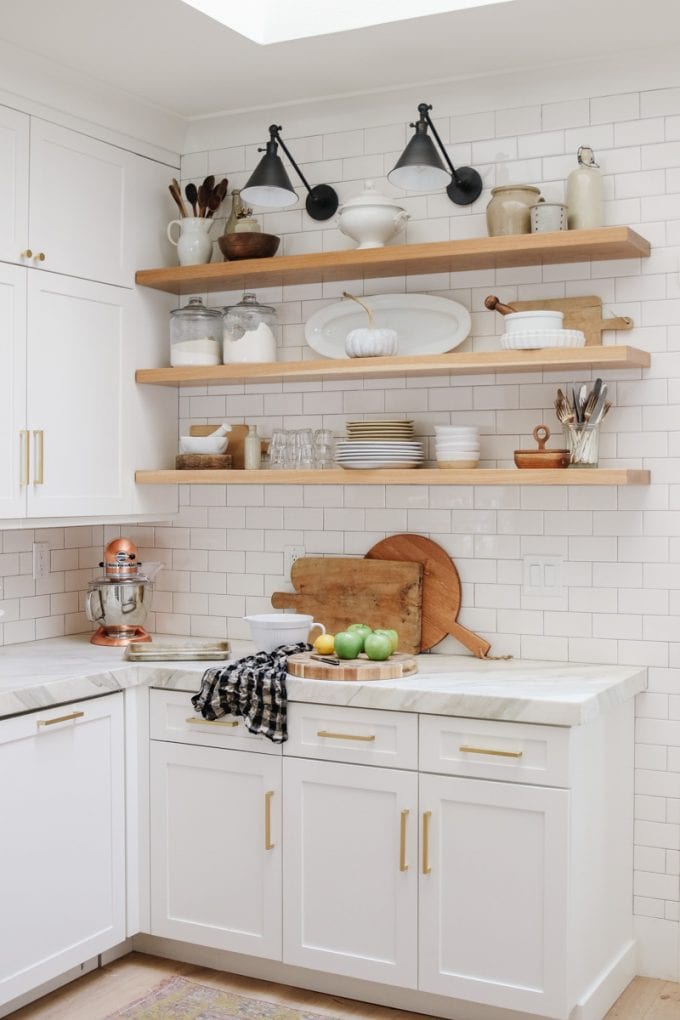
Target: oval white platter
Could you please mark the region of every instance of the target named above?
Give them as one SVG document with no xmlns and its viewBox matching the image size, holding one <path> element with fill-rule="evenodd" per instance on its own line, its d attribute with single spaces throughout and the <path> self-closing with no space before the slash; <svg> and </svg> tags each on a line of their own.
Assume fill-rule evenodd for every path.
<svg viewBox="0 0 680 1020">
<path fill-rule="evenodd" d="M 471 332 L 470 313 L 459 303 L 445 298 L 422 294 L 388 294 L 371 296 L 365 299 L 374 313 L 376 328 L 394 328 L 398 332 L 397 355 L 431 355 L 445 353 L 460 345 Z M 316 311 L 305 324 L 305 335 L 308 345 L 320 355 L 335 359 L 348 358 L 345 349 L 345 338 L 350 330 L 367 326 L 367 315 L 354 301 L 343 300 Z"/>
</svg>

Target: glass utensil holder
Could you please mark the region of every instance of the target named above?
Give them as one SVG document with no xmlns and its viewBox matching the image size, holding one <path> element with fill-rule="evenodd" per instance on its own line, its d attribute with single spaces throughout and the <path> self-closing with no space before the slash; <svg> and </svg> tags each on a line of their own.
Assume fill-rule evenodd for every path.
<svg viewBox="0 0 680 1020">
<path fill-rule="evenodd" d="M 570 468 L 597 468 L 599 457 L 599 446 L 600 424 L 596 423 L 582 422 L 584 423 L 566 423 L 563 427 L 565 445 L 570 454 Z"/>
</svg>

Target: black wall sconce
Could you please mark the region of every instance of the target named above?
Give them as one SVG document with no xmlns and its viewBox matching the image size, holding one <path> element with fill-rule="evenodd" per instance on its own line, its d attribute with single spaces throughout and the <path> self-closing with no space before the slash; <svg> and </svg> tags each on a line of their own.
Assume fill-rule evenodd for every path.
<svg viewBox="0 0 680 1020">
<path fill-rule="evenodd" d="M 483 184 L 480 174 L 472 167 L 462 167 L 455 169 L 429 115 L 432 106 L 422 102 L 418 107 L 420 116 L 418 122 L 410 125 L 416 131 L 395 166 L 387 176 L 389 181 L 405 190 L 434 191 L 444 187 L 451 201 L 459 205 L 472 204 L 482 192 Z M 428 132 L 430 128 L 446 163 L 445 167 Z"/>
<path fill-rule="evenodd" d="M 257 150 L 265 153 L 241 192 L 241 197 L 251 205 L 274 209 L 286 208 L 295 204 L 298 198 L 278 152 L 279 143 L 307 190 L 306 208 L 309 215 L 316 220 L 326 220 L 333 216 L 338 207 L 338 196 L 331 186 L 323 184 L 311 188 L 280 135 L 281 126 L 271 125 L 269 129 L 270 137 L 265 149 Z"/>
</svg>

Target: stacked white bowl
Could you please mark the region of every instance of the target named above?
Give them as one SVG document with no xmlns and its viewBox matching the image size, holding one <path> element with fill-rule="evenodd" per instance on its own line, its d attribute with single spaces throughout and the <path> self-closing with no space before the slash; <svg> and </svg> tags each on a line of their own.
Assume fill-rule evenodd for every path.
<svg viewBox="0 0 680 1020">
<path fill-rule="evenodd" d="M 476 468 L 479 462 L 480 452 L 479 431 L 477 426 L 461 426 L 435 425 L 436 441 L 436 458 L 439 468 Z"/>
</svg>

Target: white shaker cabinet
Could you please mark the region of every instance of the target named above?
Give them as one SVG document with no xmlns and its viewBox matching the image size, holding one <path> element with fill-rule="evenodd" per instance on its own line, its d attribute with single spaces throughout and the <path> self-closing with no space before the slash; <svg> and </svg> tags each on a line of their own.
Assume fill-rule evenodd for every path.
<svg viewBox="0 0 680 1020">
<path fill-rule="evenodd" d="M 2 198 L 0 205 L 0 260 L 21 263 L 30 262 L 25 253 L 28 241 L 29 154 L 29 116 L 6 106 L 0 106 L 0 191 Z"/>
<path fill-rule="evenodd" d="M 123 697 L 118 694 L 0 721 L 0 817 L 3 821 L 0 842 L 0 1005 L 121 942 L 125 936 L 125 846 Z"/>
<path fill-rule="evenodd" d="M 420 882 L 420 990 L 491 1005 L 550 1016 L 565 1016 L 569 837 L 569 791 L 508 783 L 420 774 L 421 843 Z"/>
<path fill-rule="evenodd" d="M 29 435 L 26 426 L 26 270 L 18 266 L 0 263 L 0 519 L 22 517 L 25 513 L 28 476 Z"/>
<path fill-rule="evenodd" d="M 132 295 L 128 290 L 51 274 L 30 273 L 28 287 L 27 423 L 31 441 L 27 517 L 110 515 L 125 512 L 127 483 L 123 463 L 123 446 L 125 382 L 127 330 L 131 324 Z"/>
<path fill-rule="evenodd" d="M 417 988 L 418 806 L 417 773 L 369 766 L 323 762 L 285 757 L 284 762 L 284 962 L 311 969 L 409 988 Z"/>
<path fill-rule="evenodd" d="M 272 959 L 281 959 L 281 756 L 152 740 L 150 789 L 151 877 L 151 934 L 202 945 Z M 219 731 L 220 723 L 209 728 Z M 190 716 L 191 705 L 184 712 Z"/>
</svg>

